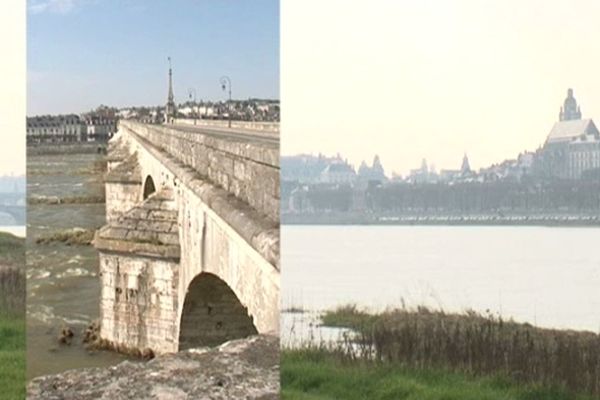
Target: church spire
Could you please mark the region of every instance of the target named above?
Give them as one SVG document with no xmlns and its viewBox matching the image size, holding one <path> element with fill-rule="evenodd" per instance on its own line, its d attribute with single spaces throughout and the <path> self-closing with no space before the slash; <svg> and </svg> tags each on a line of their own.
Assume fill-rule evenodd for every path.
<svg viewBox="0 0 600 400">
<path fill-rule="evenodd" d="M 469 160 L 467 155 L 465 152 L 463 159 L 461 167 L 461 173 L 464 175 L 470 173 L 471 171 Z"/>
</svg>

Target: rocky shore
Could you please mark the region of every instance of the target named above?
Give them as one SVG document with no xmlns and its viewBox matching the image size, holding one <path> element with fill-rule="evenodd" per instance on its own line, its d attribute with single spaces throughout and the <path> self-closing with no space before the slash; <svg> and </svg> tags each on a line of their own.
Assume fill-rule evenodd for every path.
<svg viewBox="0 0 600 400">
<path fill-rule="evenodd" d="M 72 370 L 58 374 L 35 378 L 28 384 L 27 398 L 31 400 L 80 400 L 105 399 L 110 400 L 133 399 L 154 399 L 158 400 L 199 399 L 223 400 L 240 399 L 272 400 L 279 399 L 279 338 L 273 336 L 260 335 L 225 343 L 219 347 L 194 349 L 157 357 L 147 362 L 136 362 L 126 361 L 109 368 L 93 368 Z"/>
</svg>

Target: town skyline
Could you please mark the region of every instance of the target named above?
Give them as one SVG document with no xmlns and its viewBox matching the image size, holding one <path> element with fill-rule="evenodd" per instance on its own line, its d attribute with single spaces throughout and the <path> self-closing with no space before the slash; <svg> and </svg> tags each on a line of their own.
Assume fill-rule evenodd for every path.
<svg viewBox="0 0 600 400">
<path fill-rule="evenodd" d="M 556 121 L 568 88 L 572 88 L 585 118 L 600 119 L 600 82 L 597 78 L 600 58 L 589 50 L 595 48 L 594 39 L 600 35 L 600 26 L 593 20 L 600 10 L 600 4 L 590 1 L 548 4 L 540 1 L 523 2 L 509 1 L 492 4 L 466 0 L 447 2 L 384 2 L 373 8 L 367 1 L 348 2 L 334 1 L 325 4 L 309 0 L 300 4 L 282 3 L 282 43 L 282 96 L 283 118 L 282 155 L 307 152 L 342 153 L 355 165 L 377 152 L 388 169 L 404 173 L 419 166 L 424 157 L 435 162 L 437 168 L 455 168 L 467 151 L 473 168 L 477 169 L 527 150 L 533 151 L 542 144 Z M 316 33 L 329 30 L 334 9 L 344 14 L 332 32 L 324 37 Z M 313 30 L 301 31 L 302 21 L 310 16 Z"/>
<path fill-rule="evenodd" d="M 123 4 L 114 0 L 100 2 L 74 1 L 61 8 L 59 2 L 33 1 L 28 5 L 27 44 L 27 115 L 82 113 L 99 104 L 109 104 L 119 107 L 129 107 L 138 104 L 165 104 L 167 96 L 169 57 L 172 61 L 175 100 L 179 103 L 189 100 L 188 89 L 194 88 L 198 100 L 226 100 L 227 96 L 219 82 L 220 76 L 227 75 L 232 79 L 232 98 L 279 98 L 279 1 L 263 0 L 250 4 L 242 1 L 220 2 L 195 2 L 177 1 L 165 3 L 150 3 L 139 0 L 132 0 Z"/>
<path fill-rule="evenodd" d="M 442 170 L 459 170 L 464 157 L 468 157 L 472 170 L 479 170 L 488 168 L 495 165 L 498 165 L 506 161 L 517 159 L 520 155 L 535 152 L 543 146 L 554 123 L 559 121 L 559 115 L 562 109 L 562 105 L 557 112 L 557 117 L 551 124 L 547 131 L 542 135 L 542 139 L 538 145 L 534 147 L 523 149 L 517 153 L 500 158 L 495 160 L 491 160 L 487 163 L 479 161 L 476 165 L 472 163 L 471 159 L 480 160 L 478 156 L 473 157 L 468 148 L 457 156 L 456 162 L 445 165 L 438 164 L 436 160 L 432 159 L 425 153 L 416 164 L 405 170 L 396 170 L 392 168 L 385 168 L 387 178 L 392 178 L 394 174 L 403 177 L 405 177 L 417 168 L 421 168 L 424 161 L 426 161 L 428 169 L 438 172 Z M 349 164 L 356 169 L 361 163 L 366 162 L 368 165 L 376 156 L 382 158 L 381 155 L 386 151 L 382 148 L 369 155 L 365 153 L 363 157 L 350 157 L 339 150 L 334 150 L 330 152 L 326 152 L 319 150 L 285 154 L 282 151 L 282 157 L 308 155 L 313 156 L 340 157 Z M 579 119 L 589 119 L 594 120 L 594 118 L 586 115 L 582 110 L 582 114 Z M 382 163 L 385 167 L 391 163 L 387 162 L 383 159 Z M 572 90 L 572 88 L 565 89 L 565 98 L 568 90 Z"/>
</svg>

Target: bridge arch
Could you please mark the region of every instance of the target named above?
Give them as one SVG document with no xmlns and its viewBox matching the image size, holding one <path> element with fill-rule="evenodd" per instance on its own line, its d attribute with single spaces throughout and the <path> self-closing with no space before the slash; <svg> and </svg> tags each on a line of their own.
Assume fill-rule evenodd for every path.
<svg viewBox="0 0 600 400">
<path fill-rule="evenodd" d="M 145 180 L 143 188 L 143 200 L 146 200 L 149 196 L 155 192 L 156 192 L 156 189 L 154 181 L 151 175 L 148 175 Z"/>
<path fill-rule="evenodd" d="M 252 317 L 233 291 L 225 282 L 216 275 L 208 273 L 201 273 L 193 279 L 188 287 L 182 310 L 179 329 L 179 350 L 205 346 L 215 346 L 230 340 L 246 337 L 258 333 Z"/>
</svg>

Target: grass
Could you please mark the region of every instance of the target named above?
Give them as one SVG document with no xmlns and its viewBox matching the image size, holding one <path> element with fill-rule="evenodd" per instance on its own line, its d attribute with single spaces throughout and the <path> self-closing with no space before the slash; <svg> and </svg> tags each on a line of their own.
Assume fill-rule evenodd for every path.
<svg viewBox="0 0 600 400">
<path fill-rule="evenodd" d="M 359 309 L 356 305 L 345 305 L 339 307 L 334 310 L 327 310 L 321 317 L 322 325 L 330 327 L 347 328 L 353 329 L 360 332 L 372 330 L 373 326 L 378 319 L 378 316 Z"/>
<path fill-rule="evenodd" d="M 431 368 L 449 370 L 474 376 L 500 375 L 510 377 L 513 381 L 528 385 L 559 385 L 575 393 L 584 393 L 600 397 L 600 335 L 589 332 L 544 329 L 498 317 L 471 312 L 460 314 L 452 314 L 421 308 L 414 310 L 398 309 L 376 314 L 370 314 L 353 306 L 344 306 L 325 313 L 322 317 L 323 325 L 350 328 L 357 333 L 333 351 L 348 359 L 366 358 L 388 365 L 419 370 Z"/>
<path fill-rule="evenodd" d="M 332 400 L 336 399 L 353 400 L 496 400 L 593 400 L 587 395 L 574 395 L 563 389 L 557 388 L 518 384 L 509 379 L 498 376 L 478 377 L 463 373 L 451 372 L 441 369 L 416 369 L 382 363 L 357 360 L 349 362 L 339 358 L 336 354 L 324 349 L 313 348 L 298 350 L 286 350 L 282 351 L 281 372 L 282 400 Z"/>
<path fill-rule="evenodd" d="M 26 283 L 24 271 L 25 260 L 24 239 L 5 233 L 0 233 L 0 389 L 0 399 L 25 399 L 25 374 L 26 370 L 25 363 L 25 287 Z"/>
<path fill-rule="evenodd" d="M 25 399 L 26 372 L 25 357 L 25 319 L 24 315 L 0 314 L 0 399 Z"/>
<path fill-rule="evenodd" d="M 22 268 L 25 266 L 25 239 L 5 232 L 0 232 L 0 266 Z"/>
</svg>

